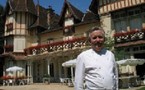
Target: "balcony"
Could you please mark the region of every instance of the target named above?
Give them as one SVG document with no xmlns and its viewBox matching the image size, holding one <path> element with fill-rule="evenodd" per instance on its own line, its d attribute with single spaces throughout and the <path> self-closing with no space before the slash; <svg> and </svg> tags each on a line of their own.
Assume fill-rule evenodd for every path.
<svg viewBox="0 0 145 90">
<path fill-rule="evenodd" d="M 13 30 L 13 23 L 9 23 L 6 25 L 7 29 L 6 31 L 9 32 Z"/>
<path fill-rule="evenodd" d="M 64 41 L 59 41 L 47 44 L 41 45 L 39 45 L 31 47 L 24 49 L 25 54 L 28 55 L 34 55 L 41 54 L 47 52 L 47 53 L 50 52 L 59 51 L 72 50 L 77 48 L 81 48 L 87 46 L 87 42 L 86 37 L 82 37 L 78 38 L 74 38 L 70 40 Z"/>
<path fill-rule="evenodd" d="M 144 41 L 145 39 L 145 27 L 144 29 L 140 29 L 142 30 L 137 29 L 129 31 L 123 32 L 119 32 L 114 34 L 115 46 L 116 46 L 120 45 L 120 47 L 122 43 L 123 44 L 131 42 Z M 138 44 L 139 44 L 139 43 L 138 42 Z"/>
<path fill-rule="evenodd" d="M 5 52 L 13 52 L 13 45 L 6 45 L 4 46 Z"/>
</svg>

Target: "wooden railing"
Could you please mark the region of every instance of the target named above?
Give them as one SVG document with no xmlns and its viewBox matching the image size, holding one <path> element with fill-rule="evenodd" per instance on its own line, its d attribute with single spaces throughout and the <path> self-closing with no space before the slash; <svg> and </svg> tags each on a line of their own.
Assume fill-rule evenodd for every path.
<svg viewBox="0 0 145 90">
<path fill-rule="evenodd" d="M 13 45 L 6 45 L 4 46 L 5 52 L 12 52 L 14 48 Z"/>
<path fill-rule="evenodd" d="M 123 32 L 115 33 L 114 36 L 115 44 L 123 43 L 135 41 L 141 40 L 145 40 L 145 29 L 140 30 L 136 29 L 134 30 Z"/>
<path fill-rule="evenodd" d="M 61 51 L 59 50 L 63 51 L 71 49 L 74 49 L 78 47 L 78 48 L 85 47 L 87 45 L 87 41 L 86 37 L 82 37 L 78 38 L 75 38 L 70 40 L 64 41 L 59 41 L 47 44 L 41 45 L 39 45 L 31 47 L 24 49 L 25 54 L 28 55 L 33 55 L 40 54 L 46 52 Z"/>
</svg>

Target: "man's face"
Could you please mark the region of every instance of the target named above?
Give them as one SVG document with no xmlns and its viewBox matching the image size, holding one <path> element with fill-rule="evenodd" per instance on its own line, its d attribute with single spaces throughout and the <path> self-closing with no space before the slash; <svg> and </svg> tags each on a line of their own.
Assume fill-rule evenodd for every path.
<svg viewBox="0 0 145 90">
<path fill-rule="evenodd" d="M 97 52 L 101 51 L 102 47 L 103 49 L 104 40 L 105 42 L 104 32 L 100 30 L 95 30 L 97 31 L 92 31 L 94 32 L 90 33 L 90 42 L 91 44 L 93 49 Z"/>
</svg>

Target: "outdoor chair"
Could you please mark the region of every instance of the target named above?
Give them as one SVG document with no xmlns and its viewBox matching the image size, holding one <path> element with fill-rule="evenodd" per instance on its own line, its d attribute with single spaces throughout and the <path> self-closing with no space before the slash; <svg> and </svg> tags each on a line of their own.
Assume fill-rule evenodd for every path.
<svg viewBox="0 0 145 90">
<path fill-rule="evenodd" d="M 14 85 L 14 83 L 12 79 L 9 79 L 8 81 L 9 85 Z"/>
<path fill-rule="evenodd" d="M 69 79 L 68 82 L 68 86 L 70 87 L 74 86 L 73 80 L 71 79 Z"/>
<path fill-rule="evenodd" d="M 65 78 L 60 78 L 60 83 L 62 84 L 66 84 L 66 82 Z"/>
<path fill-rule="evenodd" d="M 8 80 L 3 80 L 3 86 L 9 85 L 8 84 Z"/>
</svg>

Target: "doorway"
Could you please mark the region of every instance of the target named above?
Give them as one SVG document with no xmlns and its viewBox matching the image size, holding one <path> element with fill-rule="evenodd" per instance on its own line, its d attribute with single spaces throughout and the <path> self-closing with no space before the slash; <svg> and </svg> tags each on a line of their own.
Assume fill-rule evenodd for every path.
<svg viewBox="0 0 145 90">
<path fill-rule="evenodd" d="M 4 65 L 4 57 L 0 57 L 0 77 L 4 76 L 3 75 L 3 73 L 4 67 L 3 69 Z M 4 81 L 0 80 L 0 84 L 4 83 L 2 82 Z"/>
<path fill-rule="evenodd" d="M 71 67 L 68 67 L 67 70 L 67 78 L 71 78 Z"/>
<path fill-rule="evenodd" d="M 145 69 L 144 71 L 145 66 L 145 62 L 143 65 L 137 65 L 136 68 L 136 73 L 143 81 L 145 74 Z M 136 58 L 145 59 L 145 53 L 137 53 L 139 54 L 134 54 L 134 58 Z"/>
</svg>

